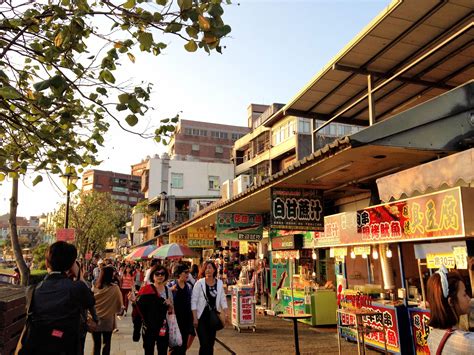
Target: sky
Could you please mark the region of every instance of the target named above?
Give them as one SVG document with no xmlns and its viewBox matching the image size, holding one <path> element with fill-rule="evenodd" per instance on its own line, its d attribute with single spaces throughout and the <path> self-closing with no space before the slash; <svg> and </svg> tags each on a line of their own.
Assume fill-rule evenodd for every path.
<svg viewBox="0 0 474 355">
<path fill-rule="evenodd" d="M 247 108 L 251 103 L 266 104 L 288 102 L 353 38 L 375 17 L 390 4 L 388 0 L 233 0 L 233 5 L 224 6 L 224 21 L 232 27 L 229 37 L 221 42 L 225 47 L 222 55 L 215 53 L 208 55 L 204 52 L 187 53 L 183 48 L 184 42 L 178 38 L 166 37 L 163 41 L 169 45 L 162 55 L 157 57 L 135 53 L 136 64 L 124 63 L 125 80 L 153 82 L 153 91 L 151 105 L 155 108 L 143 119 L 138 128 L 142 130 L 156 128 L 160 119 L 174 116 L 179 112 L 182 119 L 247 126 Z M 99 152 L 100 165 L 92 168 L 130 174 L 130 166 L 149 156 L 166 152 L 166 146 L 124 132 L 113 123 L 105 138 L 104 146 Z M 65 201 L 65 189 L 58 177 L 45 177 L 43 182 L 33 187 L 31 183 L 36 175 L 30 174 L 20 182 L 18 216 L 29 217 L 51 212 Z M 8 180 L 0 183 L 0 215 L 8 212 L 11 184 Z"/>
</svg>

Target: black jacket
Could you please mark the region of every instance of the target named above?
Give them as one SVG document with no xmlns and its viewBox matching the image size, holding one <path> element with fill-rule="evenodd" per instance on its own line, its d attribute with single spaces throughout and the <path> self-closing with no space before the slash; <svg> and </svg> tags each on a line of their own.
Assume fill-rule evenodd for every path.
<svg viewBox="0 0 474 355">
<path fill-rule="evenodd" d="M 157 295 L 156 290 L 153 285 L 145 285 L 139 292 L 137 301 L 132 315 L 135 333 L 139 327 L 141 327 L 143 321 L 143 329 L 145 334 L 156 335 L 162 326 L 165 319 L 168 308 L 163 297 Z"/>
</svg>

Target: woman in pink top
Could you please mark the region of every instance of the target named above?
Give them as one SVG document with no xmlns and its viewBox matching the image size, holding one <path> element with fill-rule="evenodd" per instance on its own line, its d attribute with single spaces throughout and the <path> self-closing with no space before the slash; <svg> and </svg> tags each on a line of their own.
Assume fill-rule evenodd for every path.
<svg viewBox="0 0 474 355">
<path fill-rule="evenodd" d="M 125 313 L 124 314 L 125 316 L 128 309 L 128 302 L 129 304 L 128 296 L 134 284 L 134 280 L 132 270 L 130 265 L 126 265 L 125 269 L 122 276 L 121 285 L 121 290 L 122 294 Z"/>
</svg>

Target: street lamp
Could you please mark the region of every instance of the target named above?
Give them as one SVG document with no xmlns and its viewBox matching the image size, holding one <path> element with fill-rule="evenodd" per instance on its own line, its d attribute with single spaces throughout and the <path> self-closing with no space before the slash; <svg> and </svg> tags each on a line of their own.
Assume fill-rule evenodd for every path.
<svg viewBox="0 0 474 355">
<path fill-rule="evenodd" d="M 69 223 L 69 214 L 70 194 L 69 185 L 71 184 L 75 184 L 79 178 L 72 173 L 68 173 L 61 176 L 61 179 L 63 183 L 66 187 L 66 203 L 65 218 L 65 222 L 64 226 L 67 230 Z"/>
</svg>

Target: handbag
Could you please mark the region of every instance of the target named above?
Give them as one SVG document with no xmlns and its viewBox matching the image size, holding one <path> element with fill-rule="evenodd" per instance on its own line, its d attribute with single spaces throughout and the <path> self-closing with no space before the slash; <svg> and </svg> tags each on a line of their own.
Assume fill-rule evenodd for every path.
<svg viewBox="0 0 474 355">
<path fill-rule="evenodd" d="M 173 313 L 171 314 L 167 313 L 166 317 L 168 325 L 169 339 L 169 346 L 173 348 L 174 347 L 179 347 L 183 345 L 182 337 L 175 314 Z"/>
<path fill-rule="evenodd" d="M 211 307 L 207 298 L 206 294 L 202 288 L 201 286 L 202 291 L 208 307 L 209 311 L 209 324 L 211 328 L 216 330 L 217 331 L 218 331 L 224 328 L 225 322 L 224 312 L 218 312 L 216 308 L 215 307 Z"/>
</svg>

